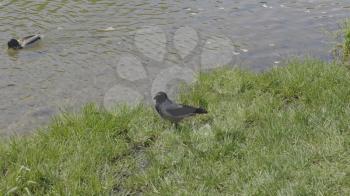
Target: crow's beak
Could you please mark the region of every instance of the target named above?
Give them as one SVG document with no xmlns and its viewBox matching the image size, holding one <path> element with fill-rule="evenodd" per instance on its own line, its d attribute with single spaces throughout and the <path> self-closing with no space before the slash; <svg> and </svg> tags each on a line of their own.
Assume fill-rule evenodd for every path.
<svg viewBox="0 0 350 196">
<path fill-rule="evenodd" d="M 154 100 L 158 99 L 156 98 L 160 96 L 158 92 L 153 98 Z"/>
</svg>

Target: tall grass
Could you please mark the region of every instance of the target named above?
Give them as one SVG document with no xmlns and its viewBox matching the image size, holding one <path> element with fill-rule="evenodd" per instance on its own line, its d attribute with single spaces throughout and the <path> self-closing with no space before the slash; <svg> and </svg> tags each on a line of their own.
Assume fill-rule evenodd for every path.
<svg viewBox="0 0 350 196">
<path fill-rule="evenodd" d="M 107 195 L 111 194 L 212 195 L 350 195 L 350 189 L 350 72 L 342 66 L 309 60 L 303 62 L 295 61 L 284 67 L 275 68 L 265 73 L 257 74 L 248 71 L 223 69 L 200 75 L 198 82 L 192 85 L 189 91 L 180 96 L 180 101 L 189 104 L 206 106 L 209 114 L 184 121 L 178 129 L 160 119 L 151 107 L 142 105 L 134 107 L 118 107 L 113 115 L 90 104 L 77 114 L 61 114 L 49 127 L 39 131 L 34 136 L 23 138 L 15 138 L 0 145 L 0 190 L 3 194 L 16 195 L 30 194 L 35 195 L 89 195 L 94 194 Z"/>
</svg>

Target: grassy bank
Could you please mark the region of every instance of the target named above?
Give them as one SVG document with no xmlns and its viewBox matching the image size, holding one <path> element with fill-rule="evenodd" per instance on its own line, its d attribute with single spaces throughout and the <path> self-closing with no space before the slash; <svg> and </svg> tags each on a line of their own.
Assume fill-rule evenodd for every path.
<svg viewBox="0 0 350 196">
<path fill-rule="evenodd" d="M 150 107 L 141 105 L 133 108 L 127 107 L 118 107 L 115 113 L 111 114 L 92 105 L 86 106 L 80 114 L 62 114 L 47 128 L 30 137 L 12 140 L 0 145 L 0 192 L 19 195 L 26 194 L 91 195 L 91 193 L 110 194 L 171 194 L 178 193 L 189 195 L 196 194 L 210 195 L 214 194 L 263 195 L 350 195 L 350 72 L 342 66 L 315 61 L 304 62 L 290 62 L 288 66 L 273 69 L 265 73 L 258 74 L 240 70 L 220 70 L 201 75 L 198 82 L 192 86 L 191 90 L 180 97 L 181 101 L 190 104 L 205 106 L 209 111 L 208 115 L 185 121 L 177 131 L 171 125 L 161 120 Z"/>
</svg>

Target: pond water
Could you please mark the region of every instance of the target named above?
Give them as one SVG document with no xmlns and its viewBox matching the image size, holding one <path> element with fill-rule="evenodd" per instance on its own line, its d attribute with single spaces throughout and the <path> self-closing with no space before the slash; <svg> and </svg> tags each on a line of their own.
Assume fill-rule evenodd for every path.
<svg viewBox="0 0 350 196">
<path fill-rule="evenodd" d="M 311 56 L 330 61 L 330 50 L 336 45 L 333 33 L 339 29 L 339 24 L 350 15 L 350 2 L 346 0 L 266 0 L 262 1 L 250 0 L 223 0 L 217 1 L 203 0 L 183 1 L 153 0 L 137 1 L 133 0 L 105 1 L 52 1 L 44 0 L 6 1 L 0 1 L 0 37 L 2 41 L 0 53 L 0 135 L 7 135 L 15 133 L 30 133 L 36 128 L 48 122 L 50 117 L 61 110 L 78 109 L 87 102 L 97 102 L 108 109 L 116 103 L 123 102 L 134 103 L 140 101 L 151 103 L 151 96 L 158 90 L 165 90 L 174 96 L 177 82 L 192 82 L 199 70 L 206 70 L 225 65 L 238 66 L 258 71 L 283 64 L 283 59 L 293 56 Z M 37 46 L 16 52 L 7 50 L 7 41 L 13 37 L 18 38 L 37 33 L 43 34 L 44 38 Z"/>
</svg>

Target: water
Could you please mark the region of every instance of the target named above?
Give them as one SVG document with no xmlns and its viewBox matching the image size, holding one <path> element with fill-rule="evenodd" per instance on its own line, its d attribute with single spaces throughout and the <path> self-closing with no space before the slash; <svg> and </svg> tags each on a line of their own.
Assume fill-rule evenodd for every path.
<svg viewBox="0 0 350 196">
<path fill-rule="evenodd" d="M 79 108 L 87 102 L 97 102 L 108 108 L 120 101 L 134 102 L 141 101 L 150 102 L 153 93 L 164 88 L 173 95 L 176 90 L 175 84 L 181 81 L 191 82 L 199 70 L 215 68 L 223 64 L 235 65 L 259 71 L 275 65 L 280 65 L 285 57 L 310 55 L 322 59 L 329 60 L 331 50 L 335 43 L 332 33 L 339 29 L 339 24 L 350 15 L 350 2 L 346 0 L 295 0 L 286 2 L 281 0 L 267 0 L 263 1 L 247 0 L 234 1 L 230 0 L 212 1 L 207 0 L 187 1 L 148 0 L 144 1 L 125 0 L 113 1 L 18 1 L 0 1 L 0 40 L 2 40 L 0 55 L 0 136 L 16 133 L 29 133 L 39 126 L 48 122 L 49 118 L 60 110 Z M 20 38 L 35 33 L 42 33 L 45 37 L 39 45 L 19 52 L 8 51 L 6 43 L 12 37 Z"/>
</svg>

